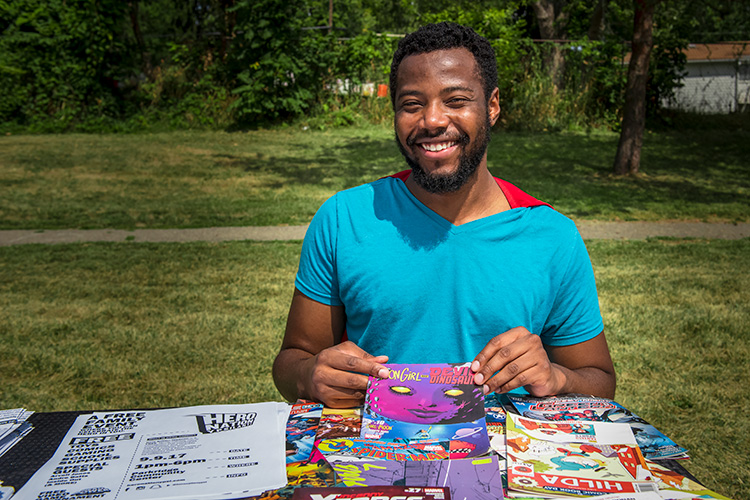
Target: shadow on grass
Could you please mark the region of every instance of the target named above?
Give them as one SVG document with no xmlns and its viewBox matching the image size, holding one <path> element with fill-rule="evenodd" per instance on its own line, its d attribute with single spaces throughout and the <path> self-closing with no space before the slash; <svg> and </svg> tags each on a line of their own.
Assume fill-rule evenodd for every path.
<svg viewBox="0 0 750 500">
<path fill-rule="evenodd" d="M 741 130 L 732 132 L 717 130 L 650 133 L 645 137 L 640 175 L 630 177 L 618 177 L 611 174 L 618 138 L 616 134 L 600 135 L 541 135 L 537 136 L 502 134 L 496 136 L 490 146 L 489 163 L 493 173 L 554 204 L 561 204 L 572 216 L 593 216 L 626 217 L 631 213 L 653 209 L 660 204 L 661 216 L 676 217 L 682 214 L 688 217 L 704 217 L 713 214 L 718 217 L 737 218 L 737 211 L 748 217 L 746 206 L 750 206 L 750 134 Z"/>
<path fill-rule="evenodd" d="M 259 154 L 254 158 L 223 154 L 215 156 L 247 172 L 259 174 L 258 179 L 264 179 L 263 188 L 278 188 L 285 185 L 318 186 L 333 186 L 339 189 L 349 188 L 407 168 L 396 147 L 393 139 L 376 138 L 370 139 L 358 137 L 335 141 L 338 143 L 319 147 L 317 153 L 312 155 L 301 144 L 289 144 L 291 151 L 284 156 L 276 156 Z"/>
<path fill-rule="evenodd" d="M 513 183 L 533 195 L 551 203 L 568 215 L 575 217 L 642 218 L 646 212 L 653 212 L 654 218 L 693 218 L 748 219 L 746 207 L 750 205 L 750 128 L 700 130 L 696 128 L 646 133 L 642 155 L 641 174 L 631 177 L 616 177 L 611 174 L 618 138 L 615 133 L 579 134 L 524 134 L 495 131 L 489 147 L 488 164 L 492 173 Z M 338 190 L 358 185 L 407 168 L 392 138 L 380 132 L 372 135 L 319 137 L 314 145 L 292 139 L 278 155 L 235 156 L 230 154 L 215 155 L 229 165 L 254 174 L 264 188 L 277 189 L 286 186 L 314 186 Z"/>
</svg>

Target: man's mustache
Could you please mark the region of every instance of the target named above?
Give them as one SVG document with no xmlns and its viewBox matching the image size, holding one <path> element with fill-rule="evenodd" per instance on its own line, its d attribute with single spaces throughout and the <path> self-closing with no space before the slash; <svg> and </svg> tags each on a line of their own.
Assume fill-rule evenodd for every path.
<svg viewBox="0 0 750 500">
<path fill-rule="evenodd" d="M 412 147 L 416 145 L 417 141 L 428 139 L 434 139 L 439 137 L 446 142 L 455 142 L 461 145 L 468 145 L 469 141 L 468 135 L 464 133 L 459 133 L 458 135 L 442 137 L 446 129 L 442 129 L 432 133 L 428 131 L 419 132 L 414 135 L 407 138 L 406 142 L 407 146 Z"/>
</svg>

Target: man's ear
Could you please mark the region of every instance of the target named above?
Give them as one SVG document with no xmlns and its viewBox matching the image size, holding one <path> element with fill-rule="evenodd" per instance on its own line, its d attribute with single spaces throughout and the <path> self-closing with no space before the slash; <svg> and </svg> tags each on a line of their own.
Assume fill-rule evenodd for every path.
<svg viewBox="0 0 750 500">
<path fill-rule="evenodd" d="M 489 100 L 488 101 L 488 112 L 490 120 L 491 125 L 495 125 L 500 113 L 499 96 L 499 89 L 496 87 L 492 92 Z"/>
</svg>

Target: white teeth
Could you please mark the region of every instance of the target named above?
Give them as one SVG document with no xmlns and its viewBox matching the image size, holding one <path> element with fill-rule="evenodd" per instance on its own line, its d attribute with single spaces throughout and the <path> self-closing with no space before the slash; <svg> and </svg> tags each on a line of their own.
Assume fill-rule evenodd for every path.
<svg viewBox="0 0 750 500">
<path fill-rule="evenodd" d="M 449 142 L 445 143 L 429 144 L 424 143 L 420 145 L 427 150 L 433 152 L 438 152 L 446 149 L 454 145 L 454 142 Z"/>
</svg>

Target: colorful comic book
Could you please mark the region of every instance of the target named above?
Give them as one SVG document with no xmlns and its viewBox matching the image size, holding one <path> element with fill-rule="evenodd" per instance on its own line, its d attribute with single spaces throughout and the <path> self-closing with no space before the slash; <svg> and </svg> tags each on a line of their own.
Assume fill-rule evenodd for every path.
<svg viewBox="0 0 750 500">
<path fill-rule="evenodd" d="M 308 461 L 312 452 L 323 408 L 322 404 L 315 403 L 304 401 L 299 401 L 292 405 L 286 428 L 286 464 Z"/>
<path fill-rule="evenodd" d="M 616 402 L 609 399 L 577 394 L 540 398 L 508 394 L 506 395 L 520 415 L 539 420 L 556 421 L 571 421 L 575 420 L 603 422 L 626 423 L 630 425 L 639 447 L 645 458 L 650 459 L 673 459 L 688 458 L 686 449 L 679 446 L 653 426 Z"/>
<path fill-rule="evenodd" d="M 507 471 L 506 448 L 506 431 L 505 427 L 506 417 L 506 412 L 503 406 L 499 395 L 495 393 L 491 393 L 485 396 L 485 411 L 488 434 L 492 451 L 498 458 L 498 463 L 504 490 L 507 490 Z"/>
<path fill-rule="evenodd" d="M 362 418 L 361 437 L 366 439 L 387 440 L 399 439 L 416 440 L 457 441 L 457 446 L 471 450 L 468 456 L 479 456 L 485 454 L 490 448 L 486 425 L 483 394 L 480 386 L 475 385 L 469 363 L 461 364 L 396 364 L 386 365 L 390 371 L 389 379 L 369 378 Z"/>
<path fill-rule="evenodd" d="M 339 438 L 349 438 L 360 437 L 362 417 L 362 407 L 356 407 L 358 408 L 342 409 L 324 408 L 323 411 L 317 433 L 316 440 Z"/>
<path fill-rule="evenodd" d="M 450 442 L 425 441 L 413 442 L 406 440 L 378 440 L 358 438 L 342 438 L 340 439 L 328 439 L 317 442 L 317 449 L 325 458 L 328 462 L 364 460 L 386 460 L 409 461 L 441 460 L 451 458 Z"/>
<path fill-rule="evenodd" d="M 279 489 L 265 491 L 261 495 L 243 498 L 243 500 L 289 500 L 297 488 L 304 487 L 327 487 L 336 485 L 335 473 L 332 468 L 320 454 L 315 452 L 314 442 L 324 405 L 304 400 L 299 400 L 292 405 L 286 427 L 286 439 L 287 461 L 286 466 L 287 484 Z"/>
<path fill-rule="evenodd" d="M 505 457 L 505 432 L 506 412 L 496 393 L 491 393 L 484 397 L 486 398 L 484 403 L 486 423 L 491 446 L 492 450 L 497 453 L 500 457 Z"/>
<path fill-rule="evenodd" d="M 428 488 L 397 486 L 378 486 L 376 487 L 340 487 L 318 488 L 302 488 L 295 491 L 292 500 L 340 500 L 344 499 L 353 500 L 450 500 L 450 494 L 447 488 L 432 487 Z"/>
<path fill-rule="evenodd" d="M 348 486 L 404 485 L 409 486 L 444 486 L 450 488 L 451 497 L 456 499 L 489 500 L 498 500 L 503 498 L 503 490 L 497 457 L 493 455 L 468 459 L 429 461 L 374 461 L 336 462 L 332 463 L 338 481 Z"/>
<path fill-rule="evenodd" d="M 574 421 L 552 422 L 531 419 L 509 413 L 507 419 L 508 489 L 516 492 L 565 497 L 575 497 L 619 493 L 655 492 L 659 489 L 637 445 L 630 427 L 625 424 Z"/>
</svg>

